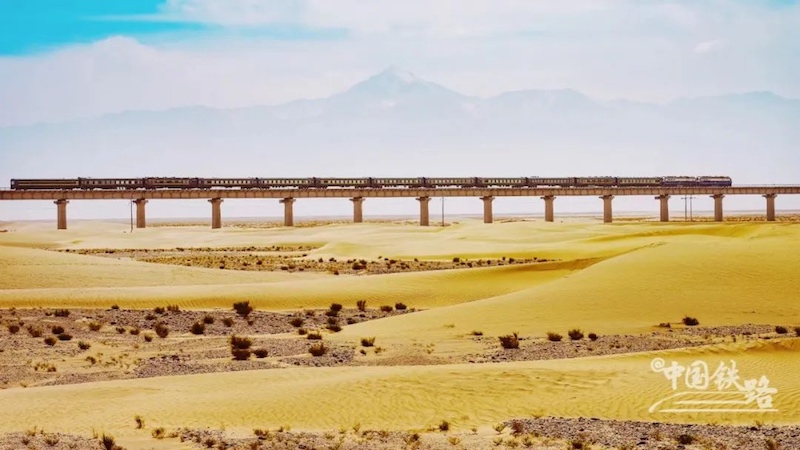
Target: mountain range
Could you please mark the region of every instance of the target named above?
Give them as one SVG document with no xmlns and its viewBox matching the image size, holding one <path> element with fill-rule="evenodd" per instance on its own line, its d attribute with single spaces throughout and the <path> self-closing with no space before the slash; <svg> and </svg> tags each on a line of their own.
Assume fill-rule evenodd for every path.
<svg viewBox="0 0 800 450">
<path fill-rule="evenodd" d="M 520 90 L 485 98 L 465 95 L 392 66 L 338 94 L 319 99 L 302 99 L 279 105 L 228 109 L 189 107 L 160 111 L 131 111 L 60 123 L 0 128 L 0 185 L 6 185 L 9 178 L 95 176 L 455 176 L 708 175 L 731 175 L 735 182 L 757 184 L 800 182 L 800 100 L 784 98 L 768 91 L 682 99 L 663 104 L 618 100 L 602 101 L 572 90 Z"/>
</svg>

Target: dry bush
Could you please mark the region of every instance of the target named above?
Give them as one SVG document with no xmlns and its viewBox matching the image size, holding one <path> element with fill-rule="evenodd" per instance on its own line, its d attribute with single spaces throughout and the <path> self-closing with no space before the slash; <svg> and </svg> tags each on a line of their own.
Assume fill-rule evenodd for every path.
<svg viewBox="0 0 800 450">
<path fill-rule="evenodd" d="M 239 337 L 235 335 L 232 335 L 229 340 L 232 355 L 235 360 L 245 360 L 249 359 L 251 353 L 250 348 L 252 345 L 252 340 L 248 338 L 244 337 Z"/>
<path fill-rule="evenodd" d="M 87 350 L 91 348 L 91 344 L 87 342 L 83 341 L 79 341 L 78 344 L 79 349 L 83 350 Z"/>
<path fill-rule="evenodd" d="M 581 329 L 573 329 L 568 331 L 568 336 L 569 336 L 571 340 L 579 340 L 583 339 L 584 335 Z"/>
<path fill-rule="evenodd" d="M 242 302 L 237 302 L 233 304 L 233 308 L 239 315 L 243 317 L 247 317 L 254 309 L 249 303 L 249 301 L 240 301 Z"/>
<path fill-rule="evenodd" d="M 318 332 L 309 332 L 307 335 L 307 339 L 310 340 L 322 340 L 322 334 Z"/>
<path fill-rule="evenodd" d="M 560 334 L 552 332 L 548 332 L 547 335 L 548 340 L 554 342 L 558 342 L 562 340 L 562 336 Z"/>
<path fill-rule="evenodd" d="M 139 335 L 141 331 L 140 328 L 136 327 L 133 328 L 129 330 L 130 335 Z"/>
<path fill-rule="evenodd" d="M 689 316 L 685 316 L 682 320 L 683 324 L 689 326 L 694 326 L 699 325 L 699 323 L 698 319 Z"/>
<path fill-rule="evenodd" d="M 144 336 L 144 340 L 147 342 L 151 342 L 153 340 L 153 336 L 149 334 L 145 334 Z"/>
<path fill-rule="evenodd" d="M 244 360 L 248 360 L 251 354 L 251 352 L 249 349 L 245 349 L 231 348 L 231 353 L 234 360 L 242 361 Z"/>
<path fill-rule="evenodd" d="M 511 335 L 500 336 L 499 338 L 501 345 L 504 349 L 515 349 L 519 348 L 518 332 L 515 332 Z"/>
<path fill-rule="evenodd" d="M 167 337 L 169 333 L 169 329 L 168 328 L 164 323 L 159 322 L 155 324 L 154 329 L 157 335 L 161 338 L 165 338 Z"/>
<path fill-rule="evenodd" d="M 234 319 L 229 317 L 227 317 L 223 319 L 223 324 L 227 327 L 232 327 L 234 323 Z"/>
<path fill-rule="evenodd" d="M 297 328 L 301 327 L 303 325 L 304 321 L 304 319 L 299 317 L 294 317 L 296 318 L 292 318 L 289 323 L 293 326 Z"/>
<path fill-rule="evenodd" d="M 593 333 L 589 333 L 588 336 L 588 338 L 592 341 L 596 341 L 598 338 L 597 334 Z"/>
<path fill-rule="evenodd" d="M 201 322 L 196 322 L 191 326 L 190 330 L 192 334 L 199 335 L 204 334 L 205 330 L 205 324 Z"/>
<path fill-rule="evenodd" d="M 395 304 L 395 309 L 399 311 L 408 309 L 407 308 L 407 307 L 408 306 L 401 302 L 399 302 Z"/>
<path fill-rule="evenodd" d="M 39 327 L 35 327 L 31 325 L 29 325 L 26 329 L 28 333 L 31 337 L 37 338 L 42 336 L 43 330 Z"/>
<path fill-rule="evenodd" d="M 100 322 L 96 321 L 93 321 L 88 323 L 88 328 L 92 331 L 96 332 L 100 330 L 103 326 L 104 325 Z"/>
<path fill-rule="evenodd" d="M 775 332 L 779 334 L 786 334 L 788 333 L 788 329 L 786 327 L 780 326 L 776 326 L 775 328 Z"/>
<path fill-rule="evenodd" d="M 180 309 L 178 305 L 168 305 L 166 309 L 170 312 L 179 312 L 180 310 Z"/>
<path fill-rule="evenodd" d="M 50 346 L 54 346 L 58 340 L 54 337 L 51 336 L 44 339 L 44 343 Z"/>
<path fill-rule="evenodd" d="M 357 303 L 357 309 L 362 312 L 363 312 L 366 310 L 366 306 L 367 304 L 366 300 L 358 300 Z"/>
<path fill-rule="evenodd" d="M 259 349 L 254 349 L 252 353 L 258 358 L 263 358 L 267 357 L 269 353 L 267 349 L 263 348 L 257 348 Z"/>
<path fill-rule="evenodd" d="M 62 333 L 58 335 L 57 338 L 62 341 L 68 341 L 72 339 L 72 335 L 66 333 Z"/>
<path fill-rule="evenodd" d="M 371 347 L 374 345 L 375 337 L 370 337 L 368 338 L 361 338 L 361 345 L 364 347 Z"/>
<path fill-rule="evenodd" d="M 51 329 L 52 333 L 56 335 L 64 333 L 64 331 L 65 331 L 63 327 L 58 325 L 54 325 L 56 326 L 52 326 Z"/>
<path fill-rule="evenodd" d="M 9 332 L 12 334 L 15 334 L 19 332 L 20 328 L 21 327 L 17 324 L 9 324 L 7 327 Z"/>
<path fill-rule="evenodd" d="M 68 317 L 70 313 L 71 312 L 67 309 L 56 309 L 53 314 L 57 317 Z"/>
<path fill-rule="evenodd" d="M 134 419 L 137 425 L 136 428 L 139 429 L 143 429 L 145 425 L 145 422 L 143 418 L 139 415 L 135 415 Z"/>
<path fill-rule="evenodd" d="M 343 307 L 341 304 L 337 303 L 333 303 L 332 305 L 331 303 L 330 309 L 331 311 L 335 311 L 337 312 L 341 311 Z"/>
<path fill-rule="evenodd" d="M 325 344 L 321 342 L 319 343 L 314 344 L 309 348 L 309 352 L 311 355 L 316 357 L 325 355 L 328 351 L 328 348 L 324 345 Z"/>
<path fill-rule="evenodd" d="M 117 334 L 124 334 L 126 330 L 125 329 L 124 327 L 120 326 L 116 327 Z"/>
<path fill-rule="evenodd" d="M 390 305 L 384 305 L 380 307 L 380 310 L 383 312 L 392 312 L 394 308 Z"/>
<path fill-rule="evenodd" d="M 206 324 L 213 324 L 215 320 L 213 316 L 209 315 L 205 315 L 203 318 L 203 323 Z"/>
<path fill-rule="evenodd" d="M 153 311 L 157 314 L 161 314 L 163 315 L 166 311 L 164 307 L 155 307 Z"/>
</svg>

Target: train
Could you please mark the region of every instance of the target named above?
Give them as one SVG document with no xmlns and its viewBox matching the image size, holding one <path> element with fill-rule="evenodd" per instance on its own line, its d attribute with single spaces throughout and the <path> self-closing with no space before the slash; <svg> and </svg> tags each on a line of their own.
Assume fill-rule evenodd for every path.
<svg viewBox="0 0 800 450">
<path fill-rule="evenodd" d="M 467 177 L 368 178 L 209 178 L 188 177 L 100 178 L 51 179 L 12 179 L 10 186 L 12 190 L 118 190 L 189 189 L 315 189 L 338 188 L 537 188 L 616 187 L 732 187 L 732 179 L 727 176 L 675 176 L 653 177 L 609 177 L 580 177 L 546 178 L 539 177 L 497 178 Z"/>
</svg>

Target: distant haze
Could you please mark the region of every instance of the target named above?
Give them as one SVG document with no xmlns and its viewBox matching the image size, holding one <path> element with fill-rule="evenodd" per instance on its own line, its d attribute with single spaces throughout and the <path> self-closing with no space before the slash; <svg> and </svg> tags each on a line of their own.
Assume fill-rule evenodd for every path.
<svg viewBox="0 0 800 450">
<path fill-rule="evenodd" d="M 572 90 L 527 90 L 508 92 L 488 98 L 471 97 L 393 66 L 340 93 L 325 98 L 235 109 L 190 107 L 159 111 L 133 111 L 59 123 L 0 128 L 0 185 L 7 186 L 10 178 L 35 178 L 181 176 L 307 177 L 312 176 L 437 176 L 730 175 L 736 184 L 800 184 L 800 100 L 785 98 L 769 92 L 732 93 L 728 95 L 677 99 L 666 104 L 599 100 Z M 205 201 L 152 201 L 147 210 L 150 217 L 206 217 L 210 208 Z M 0 219 L 53 219 L 56 210 L 52 202 L 0 202 Z M 70 202 L 70 218 L 127 218 L 128 205 L 124 202 Z M 278 216 L 281 210 L 277 201 L 225 201 L 222 216 Z M 300 200 L 295 204 L 295 215 L 348 215 L 351 207 L 347 200 Z M 369 199 L 365 204 L 365 215 L 417 214 L 417 203 L 412 199 Z M 540 213 L 543 207 L 539 198 L 495 200 L 496 213 Z M 602 201 L 591 197 L 556 200 L 556 211 L 600 211 Z M 615 211 L 657 211 L 657 201 L 645 197 L 615 199 Z M 474 214 L 481 211 L 478 199 L 447 199 L 446 206 L 451 213 Z M 727 198 L 726 209 L 763 210 L 763 198 Z M 778 209 L 798 208 L 800 198 L 778 197 Z M 711 210 L 710 198 L 696 198 L 695 208 Z M 683 211 L 683 200 L 672 198 L 672 212 Z"/>
</svg>

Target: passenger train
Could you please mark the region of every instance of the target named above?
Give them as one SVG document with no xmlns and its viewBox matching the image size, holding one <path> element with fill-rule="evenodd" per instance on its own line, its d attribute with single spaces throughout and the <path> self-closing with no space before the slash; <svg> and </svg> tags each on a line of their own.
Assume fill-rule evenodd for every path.
<svg viewBox="0 0 800 450">
<path fill-rule="evenodd" d="M 547 178 L 536 177 L 504 178 L 458 177 L 448 178 L 292 178 L 189 178 L 167 177 L 127 178 L 26 179 L 11 179 L 11 190 L 124 190 L 147 189 L 311 189 L 340 188 L 491 188 L 497 187 L 512 188 L 534 188 L 619 187 L 728 187 L 732 185 L 732 178 L 725 176 L 667 176 L 663 177 L 581 177 Z"/>
</svg>

